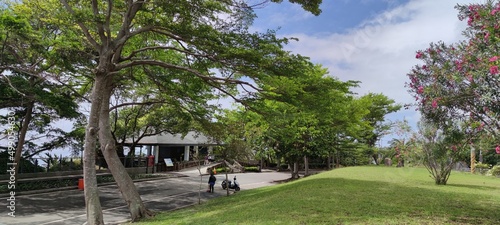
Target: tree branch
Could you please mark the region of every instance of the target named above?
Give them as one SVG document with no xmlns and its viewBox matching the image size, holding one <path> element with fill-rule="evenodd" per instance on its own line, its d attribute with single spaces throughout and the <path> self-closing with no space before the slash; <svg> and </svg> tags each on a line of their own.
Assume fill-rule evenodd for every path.
<svg viewBox="0 0 500 225">
<path fill-rule="evenodd" d="M 224 78 L 204 75 L 200 71 L 190 68 L 182 66 L 170 64 L 165 62 L 154 60 L 131 60 L 130 62 L 117 65 L 116 70 L 118 71 L 122 69 L 136 66 L 141 65 L 145 65 L 158 66 L 167 69 L 175 69 L 183 71 L 189 72 L 195 75 L 208 83 L 212 82 L 216 82 L 220 84 L 242 84 L 251 87 L 257 91 L 261 91 L 261 89 L 248 82 L 243 81 L 235 79 Z M 221 87 L 212 86 L 218 89 Z"/>
<path fill-rule="evenodd" d="M 25 94 L 20 91 L 15 87 L 12 84 L 10 80 L 6 75 L 0 74 L 0 77 L 2 77 L 6 80 L 8 85 L 16 92 L 21 95 L 21 96 L 26 97 L 26 94 Z"/>
<path fill-rule="evenodd" d="M 129 31 L 131 23 L 139 9 L 140 9 L 145 2 L 145 0 L 138 0 L 132 1 L 134 0 L 128 0 L 127 3 L 127 11 L 124 15 L 122 25 L 118 34 L 116 40 L 118 40 L 117 45 L 121 45 L 125 43 L 128 39 L 129 38 L 133 36 L 134 35 L 129 35 L 130 33 Z"/>
<path fill-rule="evenodd" d="M 187 55 L 189 55 L 199 57 L 205 57 L 210 58 L 210 56 L 209 55 L 197 54 L 196 53 L 181 49 L 169 46 L 150 46 L 152 47 L 147 47 L 136 50 L 130 53 L 131 54 L 124 58 L 121 58 L 120 62 L 122 62 L 130 60 L 139 53 L 147 51 L 158 50 L 171 50 L 183 53 Z"/>
<path fill-rule="evenodd" d="M 109 111 L 111 111 L 121 107 L 133 105 L 151 105 L 155 104 L 168 103 L 165 101 L 149 101 L 147 102 L 134 102 L 124 103 L 111 107 L 110 107 Z"/>
<path fill-rule="evenodd" d="M 107 13 L 105 20 L 105 29 L 108 39 L 112 38 L 111 37 L 110 24 L 111 16 L 113 8 L 113 0 L 107 0 L 108 4 Z"/>
<path fill-rule="evenodd" d="M 91 35 L 87 27 L 81 22 L 79 22 L 77 21 L 78 26 L 79 26 L 87 39 L 93 46 L 96 50 L 99 50 L 101 46 L 99 45 Z M 74 11 L 68 3 L 67 0 L 60 0 L 60 1 L 69 13 L 73 16 L 75 16 L 75 12 Z"/>
<path fill-rule="evenodd" d="M 143 33 L 150 32 L 154 32 L 165 35 L 172 38 L 176 40 L 183 40 L 182 38 L 171 33 L 167 32 L 165 28 L 154 26 L 147 26 L 139 28 L 137 30 L 130 32 L 128 27 L 124 28 L 127 30 L 123 30 L 123 25 L 116 39 L 116 43 L 114 43 L 118 46 L 121 46 L 125 44 L 126 41 L 130 38 Z"/>
<path fill-rule="evenodd" d="M 26 158 L 30 158 L 40 153 L 41 152 L 51 150 L 58 147 L 62 147 L 65 143 L 66 137 L 58 137 L 57 139 L 46 143 L 36 151 L 25 157 Z"/>
<path fill-rule="evenodd" d="M 98 4 L 97 0 L 92 0 L 92 2 L 91 2 L 93 14 L 96 21 L 96 23 L 98 30 L 98 34 L 101 40 L 101 42 L 104 46 L 109 41 L 105 34 L 105 29 L 103 24 L 100 20 L 99 15 L 100 17 L 99 11 Z"/>
<path fill-rule="evenodd" d="M 248 86 L 259 92 L 263 90 L 248 82 L 243 81 L 234 79 L 215 77 L 208 76 L 201 73 L 200 71 L 186 67 L 175 65 L 169 64 L 164 62 L 153 60 L 134 60 L 136 61 L 131 61 L 127 63 L 123 64 L 117 66 L 118 70 L 139 65 L 146 65 L 159 66 L 163 68 L 170 69 L 176 69 L 192 73 L 203 80 L 210 86 L 218 90 L 226 95 L 230 97 L 236 102 L 241 104 L 255 111 L 259 111 L 252 107 L 247 104 L 239 98 L 238 98 L 223 88 L 214 83 L 221 84 L 239 84 Z"/>
</svg>

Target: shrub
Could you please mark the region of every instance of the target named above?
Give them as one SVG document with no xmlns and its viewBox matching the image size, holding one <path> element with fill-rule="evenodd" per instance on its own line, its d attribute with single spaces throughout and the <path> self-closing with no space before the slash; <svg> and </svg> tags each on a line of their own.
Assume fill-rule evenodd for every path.
<svg viewBox="0 0 500 225">
<path fill-rule="evenodd" d="M 491 167 L 492 166 L 488 164 L 478 163 L 477 163 L 475 167 L 476 167 L 477 171 L 481 174 L 484 175 L 488 172 Z"/>
<path fill-rule="evenodd" d="M 216 172 L 219 173 L 223 173 L 227 171 L 228 171 L 229 173 L 230 169 L 226 167 L 219 167 L 221 168 L 216 168 Z"/>
<path fill-rule="evenodd" d="M 260 172 L 259 168 L 255 166 L 251 166 L 247 167 L 244 167 L 245 172 Z"/>
<path fill-rule="evenodd" d="M 493 166 L 487 173 L 488 176 L 500 176 L 500 165 L 495 165 L 497 166 Z"/>
<path fill-rule="evenodd" d="M 477 163 L 476 166 L 476 168 L 486 169 L 490 169 L 491 167 L 491 165 L 482 163 Z"/>
</svg>

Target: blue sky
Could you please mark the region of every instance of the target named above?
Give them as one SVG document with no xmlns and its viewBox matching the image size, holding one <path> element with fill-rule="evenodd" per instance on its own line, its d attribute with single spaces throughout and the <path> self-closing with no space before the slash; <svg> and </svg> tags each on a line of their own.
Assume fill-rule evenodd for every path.
<svg viewBox="0 0 500 225">
<path fill-rule="evenodd" d="M 256 11 L 258 17 L 251 28 L 256 31 L 262 31 L 279 28 L 277 35 L 285 37 L 297 37 L 300 41 L 290 43 L 286 48 L 292 52 L 310 57 L 314 63 L 319 63 L 328 68 L 331 76 L 335 76 L 344 81 L 349 80 L 356 80 L 361 81 L 360 88 L 354 89 L 358 94 L 365 94 L 369 92 L 382 93 L 399 103 L 404 104 L 414 102 L 405 87 L 406 75 L 419 61 L 415 59 L 415 51 L 427 48 L 431 42 L 443 41 L 448 44 L 463 40 L 462 32 L 466 26 L 466 22 L 458 20 L 457 15 L 458 11 L 454 8 L 457 4 L 483 3 L 487 0 L 346 0 L 324 0 L 321 7 L 323 12 L 318 17 L 304 11 L 297 5 L 291 4 L 286 1 L 280 4 L 270 4 Z M 393 121 L 407 119 L 411 125 L 415 126 L 420 117 L 418 112 L 413 109 L 407 109 L 390 115 L 386 118 Z M 380 145 L 387 145 L 388 140 L 394 137 L 388 136 L 381 140 Z"/>
<path fill-rule="evenodd" d="M 359 25 L 369 17 L 382 13 L 388 9 L 408 1 L 367 0 L 360 0 L 356 1 L 342 0 L 336 1 L 326 0 L 321 4 L 322 14 L 319 16 L 315 16 L 301 9 L 300 6 L 288 3 L 276 4 L 269 4 L 263 9 L 257 9 L 258 18 L 255 23 L 256 26 L 264 25 L 268 24 L 272 28 L 277 25 L 283 28 L 282 32 L 294 33 L 295 32 L 300 32 L 316 34 L 325 33 L 333 33 L 331 32 L 341 33 Z"/>
</svg>

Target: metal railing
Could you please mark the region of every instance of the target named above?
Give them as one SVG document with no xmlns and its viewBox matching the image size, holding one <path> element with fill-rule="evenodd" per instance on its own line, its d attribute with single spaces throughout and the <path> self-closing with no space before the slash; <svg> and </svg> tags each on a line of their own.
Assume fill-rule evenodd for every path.
<svg viewBox="0 0 500 225">
<path fill-rule="evenodd" d="M 157 172 L 174 171 L 178 171 L 186 168 L 190 168 L 195 167 L 199 165 L 204 165 L 204 160 L 201 160 L 197 161 L 181 161 L 173 162 L 173 166 L 167 167 L 164 162 L 160 162 L 155 165 L 155 171 Z"/>
</svg>

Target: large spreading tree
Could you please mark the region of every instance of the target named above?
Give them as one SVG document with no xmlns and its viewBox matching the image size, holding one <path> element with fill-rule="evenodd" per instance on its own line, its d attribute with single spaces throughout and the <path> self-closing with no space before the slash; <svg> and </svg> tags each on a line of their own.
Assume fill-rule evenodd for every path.
<svg viewBox="0 0 500 225">
<path fill-rule="evenodd" d="M 54 67 L 63 67 L 67 65 L 54 55 L 67 56 L 72 53 L 65 51 L 65 46 L 61 46 L 55 35 L 57 29 L 48 27 L 43 23 L 32 23 L 28 15 L 21 13 L 24 8 L 20 7 L 17 13 L 9 9 L 0 9 L 0 109 L 11 111 L 16 118 L 15 128 L 17 135 L 16 149 L 14 159 L 16 171 L 20 171 L 21 159 L 22 155 L 29 157 L 38 153 L 67 145 L 70 138 L 70 134 L 54 126 L 54 122 L 60 119 L 74 119 L 80 115 L 77 111 L 77 104 L 71 90 L 71 86 L 61 81 L 65 79 Z M 2 116 L 0 120 L 0 124 L 6 123 L 7 119 Z M 69 57 L 67 62 L 72 61 Z"/>
<path fill-rule="evenodd" d="M 289 39 L 276 37 L 272 30 L 265 33 L 249 33 L 248 28 L 255 16 L 251 6 L 242 1 L 224 0 L 167 1 L 141 0 L 112 1 L 27 0 L 22 2 L 14 2 L 11 8 L 20 13 L 29 14 L 32 23 L 42 21 L 58 31 L 56 35 L 67 46 L 71 46 L 76 53 L 71 56 L 87 59 L 88 65 L 74 65 L 77 70 L 90 72 L 85 79 L 91 81 L 92 87 L 90 97 L 91 105 L 86 129 L 84 159 L 85 198 L 88 224 L 103 224 L 102 212 L 98 194 L 95 172 L 95 148 L 98 137 L 101 150 L 131 213 L 132 221 L 151 214 L 145 207 L 132 181 L 126 172 L 116 153 L 116 144 L 111 132 L 110 109 L 111 96 L 119 88 L 125 88 L 131 83 L 123 81 L 138 80 L 133 85 L 140 85 L 140 80 L 147 79 L 163 87 L 165 92 L 169 91 L 168 85 L 180 85 L 189 87 L 191 93 L 196 93 L 196 86 L 190 86 L 190 81 L 198 81 L 244 103 L 256 97 L 255 92 L 264 91 L 260 86 L 270 76 L 294 76 L 294 66 L 302 57 L 292 55 L 281 48 Z M 304 9 L 316 14 L 320 13 L 319 6 L 321 0 L 312 1 L 304 0 L 290 0 L 290 2 L 301 4 Z M 237 85 L 250 90 L 242 95 L 235 94 Z M 187 79 L 171 79 L 172 72 Z M 19 11 L 20 6 L 29 8 L 27 10 Z M 282 2 L 277 0 L 271 2 Z"/>
</svg>

